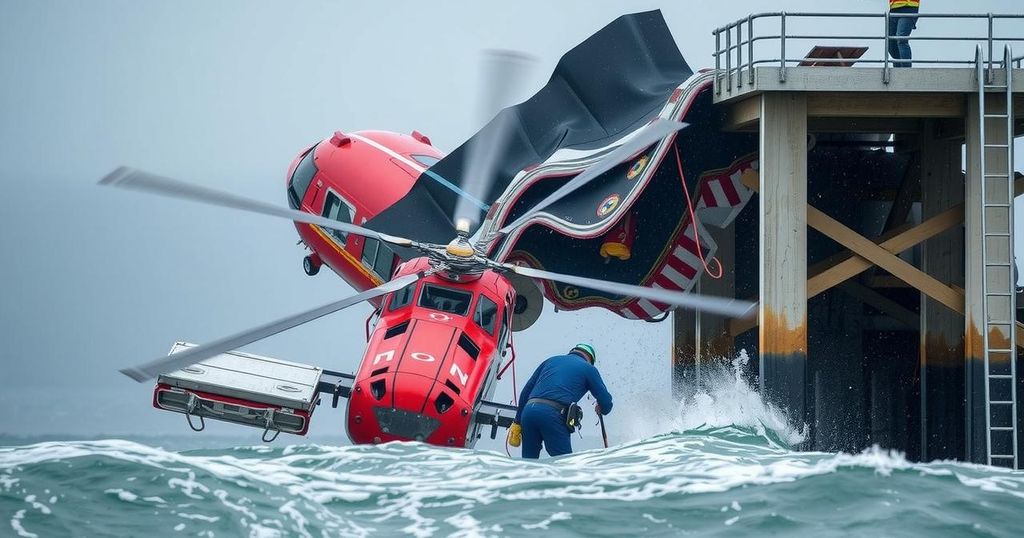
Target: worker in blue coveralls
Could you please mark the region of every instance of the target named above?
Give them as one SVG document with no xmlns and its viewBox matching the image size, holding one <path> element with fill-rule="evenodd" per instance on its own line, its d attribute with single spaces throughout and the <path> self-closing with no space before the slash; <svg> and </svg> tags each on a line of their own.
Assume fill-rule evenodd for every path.
<svg viewBox="0 0 1024 538">
<path fill-rule="evenodd" d="M 592 346 L 582 343 L 572 348 L 568 354 L 551 357 L 543 362 L 532 375 L 521 392 L 515 421 L 509 430 L 508 441 L 511 446 L 522 446 L 522 458 L 538 459 L 542 443 L 551 457 L 572 453 L 570 427 L 567 423 L 568 415 L 588 390 L 597 400 L 594 409 L 598 415 L 608 414 L 612 408 L 612 398 L 595 366 L 596 354 Z"/>
</svg>

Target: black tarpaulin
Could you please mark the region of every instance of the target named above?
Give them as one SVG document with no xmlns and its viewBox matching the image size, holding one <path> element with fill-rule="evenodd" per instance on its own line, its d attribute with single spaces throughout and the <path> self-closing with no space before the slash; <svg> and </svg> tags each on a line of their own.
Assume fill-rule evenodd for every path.
<svg viewBox="0 0 1024 538">
<path fill-rule="evenodd" d="M 483 199 L 488 205 L 501 194 L 515 175 L 525 168 L 544 161 L 561 148 L 585 149 L 603 147 L 647 122 L 664 106 L 673 90 L 693 73 L 678 50 L 659 10 L 621 16 L 565 54 L 546 85 L 527 101 L 504 110 L 474 136 L 432 167 L 430 171 L 457 185 L 465 184 L 462 177 L 468 147 L 474 143 L 486 144 L 499 138 L 498 128 L 510 128 L 510 132 Z M 450 219 L 459 195 L 424 172 L 406 196 L 367 223 L 371 229 L 420 240 L 446 243 L 455 235 Z"/>
</svg>

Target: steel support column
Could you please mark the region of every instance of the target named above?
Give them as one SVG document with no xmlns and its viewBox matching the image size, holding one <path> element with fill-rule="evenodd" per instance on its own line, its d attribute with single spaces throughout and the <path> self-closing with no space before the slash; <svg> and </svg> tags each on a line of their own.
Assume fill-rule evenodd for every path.
<svg viewBox="0 0 1024 538">
<path fill-rule="evenodd" d="M 768 400 L 784 409 L 793 423 L 799 427 L 805 422 L 807 338 L 807 241 L 807 108 L 806 97 L 802 94 L 766 93 L 761 96 L 760 150 L 761 186 L 759 201 L 760 239 L 759 253 L 760 273 L 759 339 L 761 391 Z"/>
</svg>

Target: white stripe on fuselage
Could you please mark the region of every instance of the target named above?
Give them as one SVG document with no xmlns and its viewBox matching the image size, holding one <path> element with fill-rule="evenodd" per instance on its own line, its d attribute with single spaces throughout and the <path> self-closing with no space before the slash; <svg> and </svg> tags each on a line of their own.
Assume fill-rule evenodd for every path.
<svg viewBox="0 0 1024 538">
<path fill-rule="evenodd" d="M 418 173 L 422 173 L 427 168 L 418 163 L 411 160 L 389 148 L 372 140 L 360 135 L 350 133 L 346 136 L 356 139 L 373 147 L 410 167 Z"/>
</svg>

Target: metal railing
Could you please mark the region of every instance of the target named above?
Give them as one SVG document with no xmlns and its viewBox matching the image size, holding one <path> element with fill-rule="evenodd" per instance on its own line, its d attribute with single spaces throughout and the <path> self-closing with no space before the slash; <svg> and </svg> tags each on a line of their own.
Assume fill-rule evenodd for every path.
<svg viewBox="0 0 1024 538">
<path fill-rule="evenodd" d="M 760 65 L 778 65 L 779 69 L 779 82 L 785 82 L 787 66 L 808 60 L 820 64 L 850 65 L 853 61 L 859 65 L 882 66 L 882 83 L 888 84 L 894 59 L 889 55 L 889 46 L 893 41 L 922 42 L 956 42 L 971 45 L 965 48 L 962 56 L 913 59 L 913 63 L 935 66 L 973 66 L 973 55 L 976 45 L 983 44 L 989 52 L 987 74 L 990 81 L 994 68 L 1004 67 L 994 57 L 993 51 L 997 43 L 1024 42 L 1024 14 L 939 14 L 927 13 L 913 14 L 891 13 L 790 13 L 782 11 L 753 14 L 713 31 L 715 39 L 715 92 L 720 95 L 724 83 L 726 92 L 732 92 L 734 81 L 738 89 L 755 83 L 754 68 Z M 957 35 L 953 36 L 924 35 L 894 36 L 888 34 L 891 19 L 913 17 L 925 20 L 944 19 L 965 19 L 986 24 L 987 34 L 978 36 Z M 809 40 L 836 40 L 855 41 L 852 45 L 881 44 L 883 52 L 880 59 L 811 58 L 787 56 L 787 44 Z M 859 19 L 862 24 L 878 24 L 882 32 L 859 35 L 818 33 L 806 34 L 787 32 L 787 21 L 806 21 L 813 19 L 835 22 L 839 20 Z M 994 30 L 995 23 L 1001 21 L 1020 21 L 1020 27 L 1011 35 L 997 35 Z M 1024 61 L 1023 56 L 1012 60 L 1019 68 Z M 777 24 L 764 24 L 768 21 L 777 21 Z M 755 21 L 761 21 L 755 31 Z M 757 34 L 763 29 L 767 34 Z M 778 47 L 770 46 L 777 41 Z"/>
</svg>

